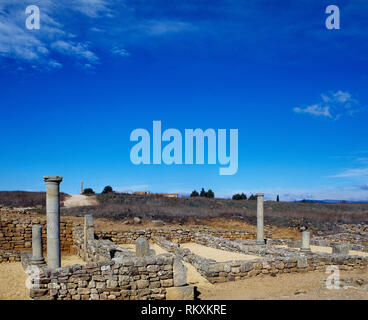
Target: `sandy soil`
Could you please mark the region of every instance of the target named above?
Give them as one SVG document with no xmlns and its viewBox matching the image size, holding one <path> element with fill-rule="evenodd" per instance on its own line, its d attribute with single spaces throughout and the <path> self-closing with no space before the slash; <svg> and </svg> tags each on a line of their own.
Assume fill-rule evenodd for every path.
<svg viewBox="0 0 368 320">
<path fill-rule="evenodd" d="M 20 262 L 13 263 L 0 263 L 0 300 L 29 300 L 29 291 L 26 287 L 26 281 L 28 276 L 23 269 Z"/>
<path fill-rule="evenodd" d="M 75 195 L 71 195 L 67 197 L 66 198 L 63 204 L 64 204 L 64 207 L 68 208 L 73 207 L 88 206 L 97 205 L 98 203 L 95 197 L 95 196 Z"/>
<path fill-rule="evenodd" d="M 322 246 L 317 246 L 311 245 L 310 247 L 312 252 L 320 252 L 332 254 L 332 247 Z M 364 252 L 355 250 L 349 250 L 349 254 L 352 255 L 364 256 L 368 256 L 368 252 Z M 287 248 L 287 246 L 285 245 L 277 245 L 277 247 Z"/>
<path fill-rule="evenodd" d="M 185 248 L 190 249 L 193 253 L 203 257 L 205 258 L 212 259 L 218 262 L 224 262 L 234 260 L 250 260 L 259 258 L 259 256 L 253 255 L 248 255 L 232 252 L 230 252 L 218 249 L 208 247 L 193 243 L 187 243 L 183 244 L 180 244 L 181 248 Z"/>
<path fill-rule="evenodd" d="M 61 265 L 62 267 L 66 266 L 70 266 L 75 264 L 79 264 L 82 265 L 86 264 L 80 257 L 73 255 L 70 255 L 66 256 L 62 256 Z"/>
<path fill-rule="evenodd" d="M 315 246 L 311 245 L 311 251 L 314 252 L 323 252 L 332 254 L 332 249 L 331 247 L 319 246 Z M 349 250 L 349 255 L 355 255 L 364 256 L 368 256 L 368 253 L 366 252 L 359 251 L 353 250 Z"/>
<path fill-rule="evenodd" d="M 268 275 L 255 277 L 239 281 L 216 284 L 211 288 L 207 288 L 198 286 L 198 290 L 200 293 L 199 298 L 205 300 L 218 300 L 222 299 L 229 300 L 239 300 L 258 299 L 267 300 L 271 299 L 282 300 L 333 300 L 337 299 L 350 300 L 354 299 L 361 300 L 368 300 L 368 291 L 351 289 L 328 290 L 321 281 L 325 281 L 328 275 L 323 272 L 308 272 L 310 273 L 286 274 L 281 274 L 274 277 Z M 340 278 L 354 277 L 368 278 L 368 270 L 362 271 L 340 271 Z"/>
<path fill-rule="evenodd" d="M 24 270 L 20 262 L 13 263 L 0 263 L 0 300 L 29 300 L 29 291 L 26 286 L 26 281 L 28 276 Z M 62 256 L 61 266 L 67 266 L 75 264 L 86 264 L 83 260 L 77 256 Z"/>
</svg>

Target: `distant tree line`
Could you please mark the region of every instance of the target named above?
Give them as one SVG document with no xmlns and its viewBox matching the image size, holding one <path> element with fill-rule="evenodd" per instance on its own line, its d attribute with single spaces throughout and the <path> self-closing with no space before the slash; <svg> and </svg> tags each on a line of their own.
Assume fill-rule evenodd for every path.
<svg viewBox="0 0 368 320">
<path fill-rule="evenodd" d="M 241 193 L 242 194 L 237 193 L 232 196 L 232 200 L 257 200 L 257 196 L 252 194 L 251 194 L 248 199 L 246 195 L 247 194 Z M 276 200 L 278 202 L 280 201 L 279 196 L 280 195 L 277 195 Z"/>
<path fill-rule="evenodd" d="M 200 193 L 199 193 L 195 190 L 191 193 L 190 197 L 199 197 L 197 196 L 209 198 L 214 198 L 215 196 L 214 192 L 210 189 L 206 192 L 204 189 L 205 188 L 202 188 Z"/>
<path fill-rule="evenodd" d="M 91 188 L 85 188 L 83 191 L 83 195 L 87 195 L 87 196 L 91 195 L 95 195 L 95 191 Z M 113 193 L 114 191 L 112 187 L 110 186 L 105 186 L 102 192 L 100 193 L 102 194 Z"/>
</svg>

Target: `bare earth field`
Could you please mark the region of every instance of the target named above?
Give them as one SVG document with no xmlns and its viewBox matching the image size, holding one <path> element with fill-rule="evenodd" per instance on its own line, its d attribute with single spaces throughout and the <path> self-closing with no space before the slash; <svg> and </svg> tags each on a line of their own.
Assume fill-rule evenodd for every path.
<svg viewBox="0 0 368 320">
<path fill-rule="evenodd" d="M 22 266 L 20 262 L 15 262 L 11 263 L 4 263 L 0 264 L 0 300 L 29 300 L 29 291 L 26 286 L 27 275 Z M 76 264 L 85 264 L 85 262 L 76 256 L 62 256 L 62 266 L 66 266 Z"/>
<path fill-rule="evenodd" d="M 310 272 L 301 274 L 281 274 L 274 277 L 268 275 L 260 276 L 243 280 L 218 284 L 214 284 L 212 288 L 208 288 L 197 286 L 200 293 L 199 298 L 205 300 L 246 300 L 250 299 L 265 300 L 338 300 L 368 300 L 368 291 L 353 289 L 328 290 L 322 283 L 328 275 L 323 272 Z M 340 272 L 341 278 L 346 277 L 368 277 L 368 270 L 363 271 L 358 271 Z"/>
<path fill-rule="evenodd" d="M 259 258 L 258 256 L 254 255 L 247 255 L 239 253 L 231 252 L 213 248 L 208 247 L 194 243 L 186 243 L 179 246 L 184 249 L 186 248 L 193 252 L 193 253 L 208 259 L 212 259 L 218 262 L 224 262 L 234 260 L 250 260 L 254 259 Z"/>
<path fill-rule="evenodd" d="M 68 195 L 70 196 L 66 196 L 64 202 L 63 201 L 63 206 L 66 208 L 80 207 L 85 206 L 91 206 L 99 204 L 94 196 L 76 195 Z"/>
</svg>

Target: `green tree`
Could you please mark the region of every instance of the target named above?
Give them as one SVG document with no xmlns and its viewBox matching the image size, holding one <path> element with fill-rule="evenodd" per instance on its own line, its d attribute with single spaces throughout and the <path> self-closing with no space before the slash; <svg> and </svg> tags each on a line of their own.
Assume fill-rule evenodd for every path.
<svg viewBox="0 0 368 320">
<path fill-rule="evenodd" d="M 276 200 L 278 203 L 280 201 L 279 196 L 278 194 Z"/>
<path fill-rule="evenodd" d="M 200 197 L 206 197 L 206 193 L 203 187 L 200 193 Z"/>
<path fill-rule="evenodd" d="M 195 190 L 193 191 L 192 192 L 190 196 L 191 197 L 198 197 L 199 195 L 199 193 Z"/>
<path fill-rule="evenodd" d="M 247 196 L 243 193 L 241 194 L 234 194 L 232 198 L 234 200 L 247 200 Z"/>
<path fill-rule="evenodd" d="M 206 194 L 206 197 L 209 198 L 214 198 L 214 196 L 215 196 L 213 191 L 210 189 L 209 189 Z"/>
<path fill-rule="evenodd" d="M 105 187 L 102 192 L 102 194 L 111 193 L 113 192 L 113 188 L 110 186 L 105 186 Z"/>
<path fill-rule="evenodd" d="M 83 195 L 94 195 L 95 193 L 93 189 L 91 188 L 86 188 L 85 190 L 84 188 Z"/>
<path fill-rule="evenodd" d="M 247 199 L 250 200 L 257 200 L 257 197 L 255 195 L 251 194 L 251 196 Z"/>
</svg>

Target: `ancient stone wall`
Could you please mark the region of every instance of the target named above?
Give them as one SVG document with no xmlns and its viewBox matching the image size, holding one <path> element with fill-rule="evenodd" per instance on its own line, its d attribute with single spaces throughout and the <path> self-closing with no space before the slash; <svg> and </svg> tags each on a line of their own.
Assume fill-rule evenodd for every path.
<svg viewBox="0 0 368 320">
<path fill-rule="evenodd" d="M 32 217 L 18 217 L 11 215 L 8 216 L 0 215 L 0 249 L 5 250 L 31 250 L 32 246 L 32 225 L 37 224 L 42 226 L 42 235 L 43 249 L 46 253 L 47 243 L 46 233 L 47 229 L 46 224 L 46 217 L 43 219 Z M 60 235 L 61 251 L 65 253 L 73 253 L 73 223 L 62 219 L 60 225 Z"/>
<path fill-rule="evenodd" d="M 117 244 L 133 244 L 139 237 L 143 236 L 149 240 L 158 237 L 162 237 L 170 241 L 177 243 L 183 243 L 194 242 L 195 234 L 199 232 L 202 234 L 207 234 L 218 237 L 222 237 L 226 239 L 232 240 L 241 239 L 250 239 L 255 237 L 255 234 L 244 231 L 220 230 L 216 230 L 203 227 L 204 228 L 188 229 L 183 228 L 181 229 L 176 228 L 154 229 L 147 229 L 127 231 L 96 231 L 96 234 L 99 239 L 108 239 L 112 241 Z"/>
<path fill-rule="evenodd" d="M 232 281 L 243 279 L 263 274 L 271 274 L 314 271 L 319 270 L 325 271 L 327 266 L 336 265 L 342 270 L 365 269 L 368 265 L 368 257 L 345 255 L 341 255 L 322 253 L 314 253 L 302 254 L 298 251 L 287 248 L 272 248 L 269 246 L 258 246 L 254 244 L 255 240 L 243 240 L 242 243 L 227 240 L 206 235 L 197 235 L 195 242 L 204 245 L 218 249 L 246 254 L 255 254 L 261 257 L 250 260 L 243 260 L 223 262 L 217 262 L 214 260 L 204 258 L 194 254 L 188 249 L 182 249 L 180 246 L 162 238 L 155 238 L 156 243 L 168 251 L 180 256 L 185 261 L 189 262 L 196 268 L 199 273 L 212 283 Z"/>
<path fill-rule="evenodd" d="M 82 228 L 77 226 L 74 230 L 74 252 L 89 261 L 86 265 L 76 265 L 54 269 L 50 269 L 46 267 L 39 269 L 38 276 L 34 278 L 34 286 L 30 291 L 30 299 L 84 300 L 142 300 L 153 299 L 158 300 L 166 298 L 166 289 L 174 286 L 173 266 L 175 257 L 171 254 L 163 254 L 138 258 L 130 251 L 119 247 L 109 240 L 103 240 L 89 239 L 85 251 L 83 238 L 84 234 Z M 22 254 L 22 266 L 27 269 L 30 264 L 30 253 L 26 252 Z"/>
<path fill-rule="evenodd" d="M 55 269 L 41 268 L 38 277 L 33 279 L 33 287 L 30 291 L 30 299 L 41 300 L 140 300 L 154 299 L 157 300 L 165 299 L 166 293 L 166 289 L 174 286 L 173 277 L 173 262 L 174 256 L 167 254 L 140 258 L 124 259 L 120 262 L 109 260 L 110 261 L 91 262 L 84 265 L 75 265 Z M 28 253 L 23 253 L 24 256 L 30 254 Z M 28 260 L 25 256 L 23 261 Z M 24 264 L 25 269 L 28 264 Z"/>
<path fill-rule="evenodd" d="M 16 250 L 0 250 L 0 263 L 8 262 L 12 262 L 21 261 L 21 258 L 20 251 Z"/>
</svg>

